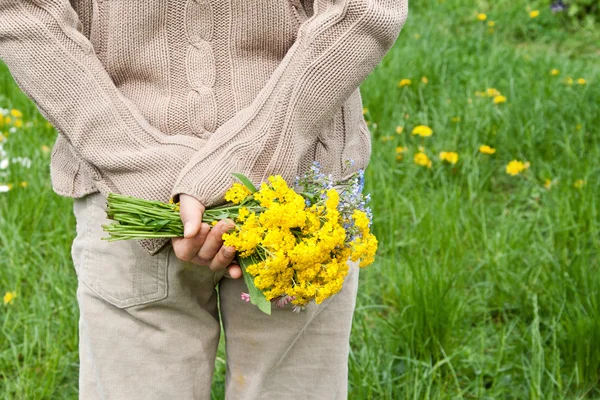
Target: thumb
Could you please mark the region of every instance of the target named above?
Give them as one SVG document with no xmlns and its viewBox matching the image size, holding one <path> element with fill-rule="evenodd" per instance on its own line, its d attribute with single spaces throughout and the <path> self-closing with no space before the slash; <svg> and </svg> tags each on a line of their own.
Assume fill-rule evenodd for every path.
<svg viewBox="0 0 600 400">
<path fill-rule="evenodd" d="M 194 237 L 200 230 L 202 222 L 202 218 L 205 208 L 203 204 L 195 198 L 189 195 L 184 194 L 180 194 L 179 201 L 180 199 L 180 214 L 181 220 L 184 226 L 184 237 L 189 238 Z"/>
</svg>

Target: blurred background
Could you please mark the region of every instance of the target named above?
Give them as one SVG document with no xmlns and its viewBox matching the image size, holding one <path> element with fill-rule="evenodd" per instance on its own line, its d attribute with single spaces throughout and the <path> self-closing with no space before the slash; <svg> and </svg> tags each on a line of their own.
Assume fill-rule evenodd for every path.
<svg viewBox="0 0 600 400">
<path fill-rule="evenodd" d="M 372 133 L 373 155 L 366 176 L 366 190 L 372 194 L 373 228 L 380 242 L 376 263 L 361 271 L 361 283 L 351 342 L 349 373 L 351 399 L 507 399 L 600 398 L 600 205 L 600 7 L 597 0 L 545 1 L 418 0 L 410 3 L 410 16 L 394 48 L 361 86 L 365 118 Z M 51 189 L 49 171 L 50 150 L 58 133 L 20 91 L 0 61 L 0 295 L 0 397 L 11 399 L 77 399 L 77 347 L 78 313 L 75 294 L 77 282 L 69 250 L 76 231 L 71 199 L 55 195 Z M 222 345 L 216 364 L 212 398 L 222 399 L 225 363 Z"/>
</svg>

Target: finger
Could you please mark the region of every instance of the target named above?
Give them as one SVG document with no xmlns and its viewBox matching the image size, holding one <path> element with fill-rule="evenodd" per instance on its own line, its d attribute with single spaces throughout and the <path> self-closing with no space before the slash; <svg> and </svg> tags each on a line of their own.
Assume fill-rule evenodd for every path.
<svg viewBox="0 0 600 400">
<path fill-rule="evenodd" d="M 222 235 L 235 226 L 234 222 L 230 219 L 226 219 L 220 221 L 212 228 L 207 237 L 206 240 L 200 249 L 198 253 L 198 257 L 205 259 L 210 259 L 214 258 L 222 247 L 223 243 Z"/>
<path fill-rule="evenodd" d="M 180 259 L 184 261 L 192 261 L 202 247 L 206 240 L 211 230 L 210 225 L 206 223 L 202 223 L 199 232 L 193 237 L 188 239 L 184 238 L 173 238 L 173 246 L 176 256 Z M 208 262 L 204 264 L 204 265 L 208 265 Z"/>
<path fill-rule="evenodd" d="M 220 249 L 211 261 L 209 265 L 209 268 L 214 271 L 218 271 L 219 270 L 224 269 L 231 264 L 234 258 L 235 254 L 235 248 L 231 246 L 222 246 Z"/>
<path fill-rule="evenodd" d="M 242 272 L 241 267 L 237 264 L 233 263 L 227 267 L 226 273 L 229 277 L 233 279 L 237 279 L 241 277 L 242 276 Z"/>
<path fill-rule="evenodd" d="M 201 228 L 203 214 L 205 210 L 205 206 L 192 196 L 182 194 L 180 197 L 180 217 L 184 227 L 184 238 L 192 238 L 197 235 Z"/>
</svg>

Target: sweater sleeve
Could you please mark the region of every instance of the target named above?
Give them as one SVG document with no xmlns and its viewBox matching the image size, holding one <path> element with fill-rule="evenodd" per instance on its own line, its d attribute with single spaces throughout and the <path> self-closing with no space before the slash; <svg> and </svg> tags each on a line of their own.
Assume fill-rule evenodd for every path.
<svg viewBox="0 0 600 400">
<path fill-rule="evenodd" d="M 314 0 L 314 15 L 301 24 L 296 40 L 252 103 L 223 124 L 212 133 L 204 147 L 195 153 L 180 173 L 172 191 L 172 198 L 177 201 L 181 193 L 191 195 L 208 207 L 222 203 L 224 194 L 233 182 L 232 172 L 244 173 L 257 185 L 273 174 L 279 174 L 289 182 L 294 178 L 302 156 L 317 139 L 318 134 L 335 113 L 381 61 L 396 41 L 408 15 L 408 0 Z"/>
<path fill-rule="evenodd" d="M 204 145 L 205 140 L 190 136 L 165 134 L 151 125 L 135 105 L 120 92 L 96 55 L 91 42 L 78 30 L 80 20 L 68 0 L 0 0 L 0 58 L 4 61 L 17 85 L 36 105 L 41 113 L 67 140 L 93 177 L 101 193 L 114 192 L 154 200 L 168 201 L 176 176 L 194 153 Z"/>
</svg>

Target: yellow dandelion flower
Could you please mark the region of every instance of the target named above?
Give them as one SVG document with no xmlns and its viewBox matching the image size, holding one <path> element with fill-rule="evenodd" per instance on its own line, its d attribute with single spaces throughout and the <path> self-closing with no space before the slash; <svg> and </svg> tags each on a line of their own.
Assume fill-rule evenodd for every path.
<svg viewBox="0 0 600 400">
<path fill-rule="evenodd" d="M 22 119 L 18 119 L 14 121 L 14 126 L 18 128 L 21 128 L 23 126 L 23 122 Z"/>
<path fill-rule="evenodd" d="M 368 110 L 367 106 L 366 108 L 365 106 L 362 111 L 363 116 L 364 115 L 367 114 Z"/>
<path fill-rule="evenodd" d="M 403 87 L 406 86 L 411 85 L 412 81 L 409 79 L 405 79 L 407 78 L 400 80 L 398 84 L 399 87 Z"/>
<path fill-rule="evenodd" d="M 506 103 L 507 99 L 505 96 L 499 95 L 500 96 L 495 96 L 493 100 L 494 104 Z"/>
<path fill-rule="evenodd" d="M 401 154 L 396 154 L 396 155 L 395 159 L 399 161 L 399 160 L 403 160 L 403 155 Z"/>
<path fill-rule="evenodd" d="M 499 96 L 502 94 L 495 88 L 488 88 L 485 93 L 488 97 L 494 97 Z"/>
<path fill-rule="evenodd" d="M 21 111 L 17 109 L 11 109 L 10 113 L 13 117 L 18 118 L 22 118 L 23 115 Z"/>
<path fill-rule="evenodd" d="M 432 134 L 432 130 L 430 127 L 423 125 L 419 125 L 415 127 L 414 127 L 412 131 L 413 136 L 414 135 L 420 135 L 421 137 L 425 137 L 433 135 Z"/>
<path fill-rule="evenodd" d="M 400 153 L 408 151 L 406 147 L 399 146 L 397 147 L 396 148 L 396 153 Z"/>
<path fill-rule="evenodd" d="M 579 189 L 580 188 L 585 184 L 585 181 L 583 179 L 579 179 L 575 181 L 574 186 L 574 187 Z"/>
<path fill-rule="evenodd" d="M 552 181 L 549 179 L 545 179 L 544 186 L 546 189 L 550 189 L 551 185 L 552 185 Z"/>
<path fill-rule="evenodd" d="M 429 158 L 426 154 L 422 152 L 419 152 L 415 154 L 413 159 L 416 164 L 419 165 L 424 166 L 431 167 L 431 162 Z"/>
<path fill-rule="evenodd" d="M 511 175 L 513 176 L 517 175 L 523 171 L 525 168 L 526 170 L 525 164 L 521 161 L 516 160 L 512 160 L 507 164 L 506 169 L 506 173 Z"/>
<path fill-rule="evenodd" d="M 424 152 L 425 150 L 423 146 L 418 146 L 418 150 L 421 152 Z"/>
<path fill-rule="evenodd" d="M 428 82 L 429 82 L 427 77 L 425 76 L 424 75 L 421 79 L 421 82 L 424 84 L 428 84 Z"/>
<path fill-rule="evenodd" d="M 13 292 L 6 292 L 3 298 L 4 305 L 11 304 L 12 304 L 14 300 L 17 296 L 17 294 L 14 290 Z"/>
<path fill-rule="evenodd" d="M 25 187 L 29 186 L 28 185 L 28 182 L 26 181 L 21 181 L 19 185 L 24 188 Z"/>
<path fill-rule="evenodd" d="M 585 85 L 586 84 L 586 80 L 583 78 L 579 78 L 577 81 L 577 83 L 581 85 Z"/>
<path fill-rule="evenodd" d="M 7 116 L 5 116 L 4 119 L 4 123 L 7 124 L 7 125 L 11 123 L 12 119 L 11 117 Z"/>
<path fill-rule="evenodd" d="M 491 20 L 489 21 L 488 22 L 488 26 L 491 28 L 495 26 L 495 21 Z"/>
<path fill-rule="evenodd" d="M 484 13 L 478 13 L 477 15 L 477 19 L 480 21 L 484 21 L 487 20 L 487 15 Z"/>
<path fill-rule="evenodd" d="M 497 151 L 495 149 L 487 145 L 482 145 L 479 147 L 479 151 L 484 154 L 493 154 Z"/>
<path fill-rule="evenodd" d="M 539 16 L 540 14 L 539 10 L 533 10 L 529 12 L 530 19 L 531 18 L 535 18 Z"/>
<path fill-rule="evenodd" d="M 550 73 L 552 76 L 556 76 L 560 74 L 560 71 L 557 69 L 552 69 L 550 72 Z"/>
<path fill-rule="evenodd" d="M 396 130 L 396 134 L 402 134 L 404 130 L 404 127 L 402 126 L 397 126 L 395 132 Z"/>
<path fill-rule="evenodd" d="M 573 85 L 574 81 L 572 77 L 568 77 L 565 79 L 565 83 L 568 85 Z"/>
<path fill-rule="evenodd" d="M 459 157 L 457 153 L 455 152 L 440 152 L 439 156 L 442 161 L 446 161 L 452 164 L 456 164 L 458 160 Z"/>
</svg>

